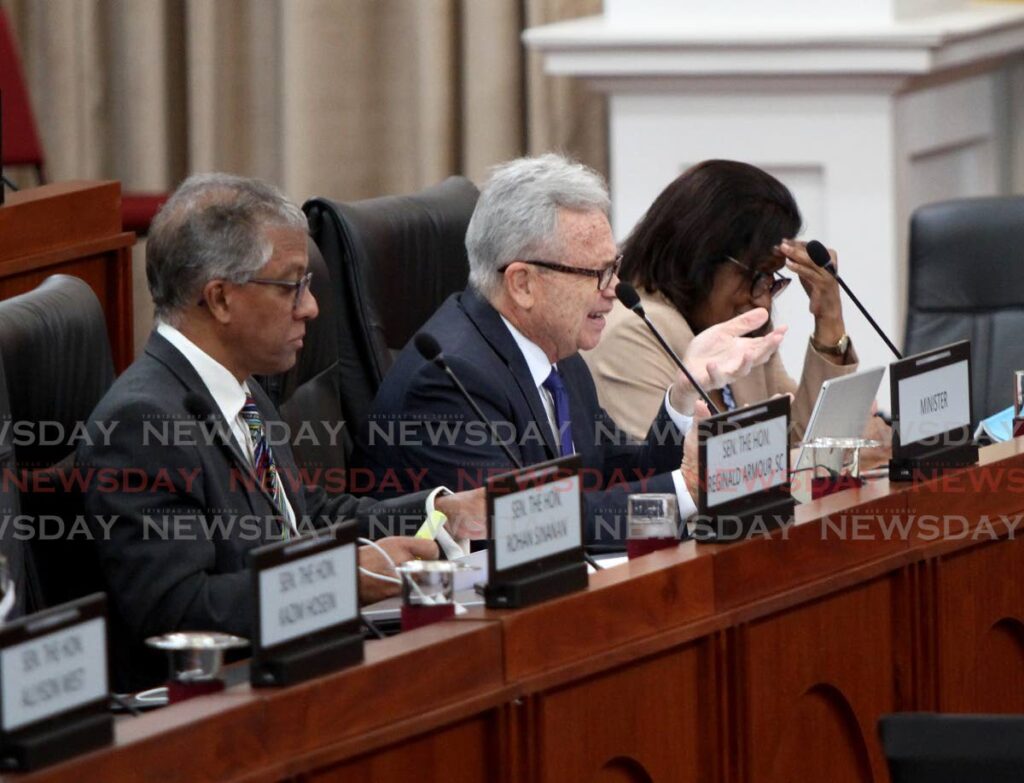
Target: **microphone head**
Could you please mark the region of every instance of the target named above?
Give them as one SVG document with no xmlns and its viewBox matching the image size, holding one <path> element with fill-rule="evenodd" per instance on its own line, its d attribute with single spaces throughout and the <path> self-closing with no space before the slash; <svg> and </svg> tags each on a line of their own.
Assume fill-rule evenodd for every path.
<svg viewBox="0 0 1024 783">
<path fill-rule="evenodd" d="M 820 242 L 816 240 L 812 240 L 807 243 L 806 248 L 809 256 L 816 265 L 830 271 L 834 271 L 831 257 L 826 247 Z"/>
<path fill-rule="evenodd" d="M 641 304 L 639 295 L 633 286 L 629 283 L 625 281 L 620 281 L 615 288 L 616 295 L 620 302 L 629 309 L 635 311 L 639 316 L 644 316 L 644 309 Z"/>
<path fill-rule="evenodd" d="M 442 358 L 442 350 L 437 340 L 431 334 L 424 332 L 420 332 L 415 335 L 414 340 L 414 344 L 417 350 L 426 361 L 435 363 Z"/>
</svg>

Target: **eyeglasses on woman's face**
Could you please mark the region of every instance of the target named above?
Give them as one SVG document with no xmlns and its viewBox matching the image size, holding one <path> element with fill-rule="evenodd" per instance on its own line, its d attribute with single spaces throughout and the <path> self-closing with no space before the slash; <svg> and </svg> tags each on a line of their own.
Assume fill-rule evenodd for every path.
<svg viewBox="0 0 1024 783">
<path fill-rule="evenodd" d="M 763 297 L 767 294 L 773 300 L 784 291 L 791 282 L 791 278 L 786 277 L 776 272 L 766 272 L 752 268 L 730 256 L 725 256 L 728 261 L 744 269 L 751 278 L 750 289 L 750 295 L 752 299 L 758 299 Z"/>
</svg>

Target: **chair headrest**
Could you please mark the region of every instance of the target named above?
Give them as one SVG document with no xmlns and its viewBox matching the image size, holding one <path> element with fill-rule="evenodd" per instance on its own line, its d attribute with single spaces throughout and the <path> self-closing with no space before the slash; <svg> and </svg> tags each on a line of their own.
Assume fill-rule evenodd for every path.
<svg viewBox="0 0 1024 783">
<path fill-rule="evenodd" d="M 370 317 L 378 315 L 386 348 L 401 349 L 449 294 L 464 289 L 468 278 L 468 263 L 465 245 L 466 230 L 479 194 L 474 184 L 464 177 L 450 177 L 441 183 L 409 196 L 391 196 L 333 206 L 342 219 L 340 223 L 349 254 L 367 290 L 360 292 L 363 302 L 374 309 Z"/>
<path fill-rule="evenodd" d="M 912 217 L 910 232 L 910 279 L 909 303 L 912 309 L 924 311 L 975 311 L 1021 306 L 1024 301 L 1024 278 L 1020 273 L 1024 257 L 1024 196 L 965 199 L 936 203 L 919 208 Z"/>
<path fill-rule="evenodd" d="M 69 441 L 113 382 L 114 372 L 104 313 L 92 289 L 79 278 L 54 274 L 32 291 L 0 302 L 0 355 L 7 375 L 10 409 L 14 422 L 32 422 L 32 438 L 18 438 L 17 451 L 19 464 L 26 466 L 49 467 L 74 451 L 76 441 Z"/>
</svg>

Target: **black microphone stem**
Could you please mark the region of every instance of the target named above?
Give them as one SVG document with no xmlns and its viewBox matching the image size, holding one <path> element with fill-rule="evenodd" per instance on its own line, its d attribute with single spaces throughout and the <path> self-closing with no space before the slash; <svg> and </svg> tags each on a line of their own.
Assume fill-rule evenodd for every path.
<svg viewBox="0 0 1024 783">
<path fill-rule="evenodd" d="M 829 270 L 846 293 L 898 360 L 904 359 L 901 352 L 897 349 L 854 294 L 846 284 L 844 280 L 840 277 L 831 268 Z"/>
<path fill-rule="evenodd" d="M 652 323 L 645 312 L 640 315 L 662 347 L 669 355 L 707 405 L 712 415 L 716 415 L 720 413 L 718 408 L 703 388 L 692 375 Z"/>
<path fill-rule="evenodd" d="M 819 240 L 809 240 L 806 245 L 807 253 L 815 265 L 829 272 L 836 280 L 894 355 L 901 361 L 903 357 L 865 308 L 839 275 L 827 248 Z"/>
</svg>

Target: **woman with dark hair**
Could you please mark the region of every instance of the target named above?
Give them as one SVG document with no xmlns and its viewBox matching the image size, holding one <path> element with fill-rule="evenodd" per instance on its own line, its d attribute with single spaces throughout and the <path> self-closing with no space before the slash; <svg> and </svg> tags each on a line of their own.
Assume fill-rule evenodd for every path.
<svg viewBox="0 0 1024 783">
<path fill-rule="evenodd" d="M 857 357 L 846 334 L 838 285 L 834 277 L 814 264 L 802 243 L 793 239 L 801 228 L 801 217 L 792 195 L 782 183 L 755 166 L 727 160 L 708 160 L 685 171 L 660 194 L 623 245 L 620 278 L 634 284 L 648 315 L 680 357 L 696 333 L 756 307 L 771 308 L 771 303 L 792 281 L 779 273 L 783 267 L 798 277 L 807 295 L 815 324 L 799 384 L 787 374 L 777 353 L 769 361 L 731 385 L 710 393 L 721 411 L 741 406 L 781 393 L 794 394 L 791 438 L 797 442 L 802 436 L 822 382 L 857 370 Z M 603 405 L 617 423 L 634 436 L 643 437 L 677 371 L 642 321 L 621 306 L 610 312 L 600 345 L 584 355 L 593 373 Z"/>
</svg>

